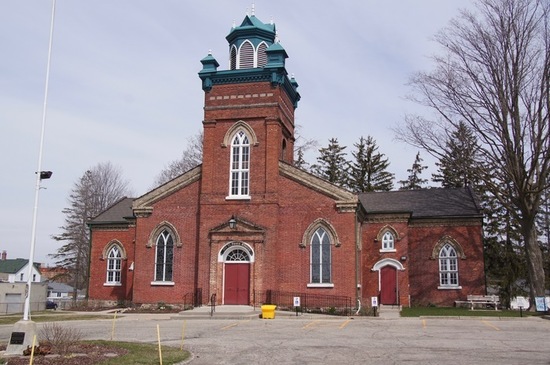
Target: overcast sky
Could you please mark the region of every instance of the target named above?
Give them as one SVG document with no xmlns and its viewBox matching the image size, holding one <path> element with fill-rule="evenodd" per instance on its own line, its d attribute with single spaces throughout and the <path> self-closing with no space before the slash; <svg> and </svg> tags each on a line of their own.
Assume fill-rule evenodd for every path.
<svg viewBox="0 0 550 365">
<path fill-rule="evenodd" d="M 228 45 L 225 38 L 234 22 L 240 24 L 251 7 L 251 1 L 117 0 L 57 0 L 42 169 L 54 171 L 52 178 L 43 182 L 38 209 L 35 262 L 54 263 L 48 256 L 61 245 L 50 238 L 64 223 L 63 211 L 72 186 L 86 170 L 100 162 L 109 162 L 121 168 L 136 197 L 149 191 L 155 178 L 166 164 L 180 156 L 187 139 L 201 130 L 204 94 L 197 74 L 201 68 L 200 60 L 211 50 L 223 70 L 228 68 Z M 471 6 L 469 0 L 332 0 L 323 1 L 255 0 L 255 15 L 264 22 L 275 21 L 281 44 L 288 53 L 287 70 L 296 77 L 302 99 L 295 114 L 304 137 L 319 141 L 321 148 L 334 136 L 350 150 L 361 135 L 372 135 L 391 164 L 389 170 L 396 174 L 396 180 L 404 179 L 417 150 L 395 141 L 391 128 L 401 121 L 406 113 L 418 111 L 419 107 L 406 100 L 408 79 L 415 71 L 431 69 L 429 57 L 439 50 L 431 37 L 458 14 L 459 7 Z M 8 258 L 29 258 L 37 163 L 38 158 L 51 13 L 51 0 L 3 0 L 0 4 L 0 154 L 2 175 L 0 179 L 0 249 L 8 251 Z M 433 161 L 423 154 L 426 163 L 433 169 Z"/>
</svg>

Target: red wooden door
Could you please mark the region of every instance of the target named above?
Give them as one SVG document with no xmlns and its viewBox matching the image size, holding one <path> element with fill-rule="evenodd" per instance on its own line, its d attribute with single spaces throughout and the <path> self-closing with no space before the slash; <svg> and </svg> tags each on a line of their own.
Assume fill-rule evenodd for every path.
<svg viewBox="0 0 550 365">
<path fill-rule="evenodd" d="M 390 305 L 397 304 L 397 271 L 395 267 L 387 265 L 381 268 L 380 272 L 381 280 L 381 284 L 380 303 Z"/>
<path fill-rule="evenodd" d="M 229 305 L 249 305 L 249 285 L 250 265 L 247 263 L 232 263 L 225 265 L 225 277 L 224 300 L 224 304 Z"/>
</svg>

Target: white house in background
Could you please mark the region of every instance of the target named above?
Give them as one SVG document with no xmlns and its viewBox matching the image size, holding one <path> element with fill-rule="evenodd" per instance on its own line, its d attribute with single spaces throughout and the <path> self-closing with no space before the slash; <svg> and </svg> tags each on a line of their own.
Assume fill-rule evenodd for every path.
<svg viewBox="0 0 550 365">
<path fill-rule="evenodd" d="M 52 282 L 48 282 L 48 291 L 47 296 L 49 300 L 61 300 L 73 298 L 74 290 L 72 286 L 62 283 Z"/>
<path fill-rule="evenodd" d="M 28 259 L 16 258 L 18 259 L 0 259 L 0 280 L 5 282 L 14 283 L 23 282 L 27 282 L 28 279 L 29 269 L 28 265 L 29 261 Z M 31 281 L 34 282 L 41 282 L 40 265 L 41 264 L 35 263 L 32 268 Z"/>
</svg>

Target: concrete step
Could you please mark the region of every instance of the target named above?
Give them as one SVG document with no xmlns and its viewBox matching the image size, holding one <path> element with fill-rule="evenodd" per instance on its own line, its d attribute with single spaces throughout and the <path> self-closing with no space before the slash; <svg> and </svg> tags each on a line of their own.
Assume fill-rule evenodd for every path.
<svg viewBox="0 0 550 365">
<path fill-rule="evenodd" d="M 401 305 L 381 305 L 379 308 L 379 317 L 382 318 L 392 319 L 395 318 L 400 318 Z"/>
</svg>

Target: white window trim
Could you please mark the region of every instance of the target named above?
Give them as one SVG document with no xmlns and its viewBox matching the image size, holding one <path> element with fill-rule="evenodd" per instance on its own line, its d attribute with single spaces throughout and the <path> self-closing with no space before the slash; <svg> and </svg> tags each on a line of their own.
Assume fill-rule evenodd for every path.
<svg viewBox="0 0 550 365">
<path fill-rule="evenodd" d="M 393 253 L 397 252 L 396 249 L 380 249 L 379 252 Z"/>
<path fill-rule="evenodd" d="M 442 290 L 453 290 L 462 289 L 462 286 L 454 286 L 448 285 L 450 286 L 445 286 L 439 285 L 437 288 L 437 289 Z"/>
<path fill-rule="evenodd" d="M 249 195 L 230 195 L 225 197 L 226 200 L 251 200 L 251 196 Z"/>
<path fill-rule="evenodd" d="M 309 288 L 332 288 L 334 287 L 334 283 L 308 283 L 307 286 Z"/>
<path fill-rule="evenodd" d="M 175 282 L 171 281 L 152 281 L 151 284 L 153 286 L 174 286 L 175 284 Z"/>
<path fill-rule="evenodd" d="M 122 283 L 118 282 L 105 282 L 103 285 L 103 286 L 108 287 L 117 287 L 122 286 Z"/>
</svg>

